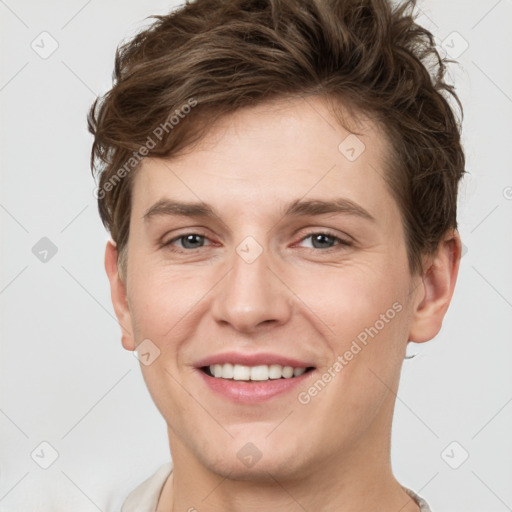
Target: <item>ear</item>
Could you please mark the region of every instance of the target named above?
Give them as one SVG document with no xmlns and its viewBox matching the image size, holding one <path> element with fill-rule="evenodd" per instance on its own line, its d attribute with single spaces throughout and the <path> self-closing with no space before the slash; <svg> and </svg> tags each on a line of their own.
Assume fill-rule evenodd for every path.
<svg viewBox="0 0 512 512">
<path fill-rule="evenodd" d="M 420 284 L 417 289 L 417 296 L 413 313 L 413 320 L 408 340 L 419 343 L 429 341 L 437 335 L 441 328 L 443 319 L 449 306 L 453 293 L 458 273 L 461 255 L 461 241 L 457 230 L 449 230 L 442 239 L 435 255 L 426 261 L 426 270 L 422 275 Z"/>
<path fill-rule="evenodd" d="M 129 305 L 127 300 L 126 287 L 119 276 L 118 265 L 118 252 L 115 242 L 109 240 L 106 245 L 105 258 L 105 269 L 110 283 L 111 293 L 111 298 L 116 316 L 120 325 L 122 332 L 122 344 L 125 349 L 131 351 L 135 350 L 135 346 Z"/>
</svg>

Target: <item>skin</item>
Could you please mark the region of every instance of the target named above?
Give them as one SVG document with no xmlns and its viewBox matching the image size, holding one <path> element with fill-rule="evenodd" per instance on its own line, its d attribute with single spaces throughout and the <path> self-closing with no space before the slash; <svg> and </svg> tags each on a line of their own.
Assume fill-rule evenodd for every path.
<svg viewBox="0 0 512 512">
<path fill-rule="evenodd" d="M 110 282 L 114 308 L 122 330 L 122 345 L 130 351 L 147 338 L 161 351 L 152 364 L 140 366 L 149 390 L 167 425 L 174 468 L 163 489 L 158 508 L 162 512 L 189 510 L 246 512 L 315 510 L 345 512 L 368 511 L 417 512 L 420 508 L 405 493 L 392 474 L 390 460 L 391 420 L 407 342 L 427 342 L 438 333 L 452 296 L 459 266 L 461 246 L 457 231 L 447 232 L 435 255 L 424 258 L 424 274 L 410 275 L 400 212 L 383 179 L 387 144 L 383 132 L 369 121 L 358 121 L 357 132 L 366 149 L 353 163 L 337 147 L 350 133 L 338 123 L 324 98 L 314 97 L 263 104 L 237 111 L 221 120 L 195 148 L 168 160 L 146 158 L 134 179 L 125 281 L 119 276 L 116 245 L 107 243 L 105 265 Z M 204 383 L 193 364 L 205 357 L 230 350 L 248 353 L 271 352 L 313 362 L 316 369 L 298 389 L 258 404 L 235 404 L 214 393 Z M 297 393 L 306 390 L 349 349 L 353 340 L 398 301 L 402 308 L 307 405 L 299 402 Z M 283 217 L 285 205 L 296 199 L 332 199 L 346 197 L 370 213 L 374 220 L 347 213 Z M 210 204 L 218 216 L 210 218 L 158 215 L 142 219 L 150 207 L 163 198 Z M 248 235 L 260 244 L 263 253 L 249 265 L 235 250 Z M 263 454 L 260 460 L 248 469 L 236 454 L 249 441 Z M 334 237 L 318 242 L 311 235 L 324 231 L 353 245 L 340 244 Z M 195 233 L 206 236 L 187 241 L 176 237 Z"/>
</svg>

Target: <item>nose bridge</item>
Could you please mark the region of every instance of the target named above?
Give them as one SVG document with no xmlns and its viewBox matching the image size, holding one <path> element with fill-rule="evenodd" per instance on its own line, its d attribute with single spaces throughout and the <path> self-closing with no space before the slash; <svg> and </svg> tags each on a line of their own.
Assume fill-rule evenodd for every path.
<svg viewBox="0 0 512 512">
<path fill-rule="evenodd" d="M 249 332 L 255 330 L 261 324 L 273 321 L 277 324 L 285 323 L 290 314 L 290 304 L 286 288 L 274 274 L 271 268 L 273 259 L 268 248 L 251 236 L 247 236 L 233 251 L 230 271 L 222 283 L 216 295 L 213 310 L 216 321 L 229 323 L 237 330 Z"/>
</svg>

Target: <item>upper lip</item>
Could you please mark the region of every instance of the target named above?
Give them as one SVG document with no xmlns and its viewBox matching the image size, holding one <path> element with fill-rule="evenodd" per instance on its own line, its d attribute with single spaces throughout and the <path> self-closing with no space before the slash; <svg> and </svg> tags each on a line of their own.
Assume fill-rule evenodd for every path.
<svg viewBox="0 0 512 512">
<path fill-rule="evenodd" d="M 314 365 L 309 362 L 303 361 L 278 354 L 266 353 L 247 354 L 236 352 L 226 352 L 213 355 L 205 358 L 197 362 L 195 366 L 199 368 L 211 365 L 229 363 L 247 366 L 270 365 L 275 364 L 283 366 L 290 366 L 296 368 L 304 368 L 313 367 Z"/>
</svg>

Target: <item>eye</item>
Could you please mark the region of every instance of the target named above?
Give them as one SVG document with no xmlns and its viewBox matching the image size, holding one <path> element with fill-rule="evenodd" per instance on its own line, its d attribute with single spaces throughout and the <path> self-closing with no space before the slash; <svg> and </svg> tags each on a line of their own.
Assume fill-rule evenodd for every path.
<svg viewBox="0 0 512 512">
<path fill-rule="evenodd" d="M 185 252 L 200 248 L 206 245 L 212 245 L 212 243 L 204 243 L 209 240 L 205 234 L 197 233 L 185 233 L 174 238 L 162 244 L 163 247 L 176 252 Z M 352 242 L 348 241 L 328 232 L 312 232 L 300 240 L 299 244 L 303 243 L 307 240 L 311 240 L 311 245 L 310 249 L 322 249 L 322 252 L 327 252 L 330 250 L 336 250 L 336 246 L 351 246 Z"/>
<path fill-rule="evenodd" d="M 186 233 L 174 238 L 163 244 L 164 247 L 167 247 L 172 250 L 187 249 L 191 250 L 196 249 L 202 247 L 207 239 L 206 235 L 201 234 L 197 233 Z M 181 246 L 177 249 L 172 248 L 176 242 L 181 242 Z"/>
<path fill-rule="evenodd" d="M 305 237 L 300 240 L 303 242 L 306 240 L 311 239 L 312 247 L 314 249 L 332 249 L 336 245 L 348 246 L 352 245 L 352 243 L 339 237 L 327 232 L 315 232 L 309 234 Z"/>
</svg>

